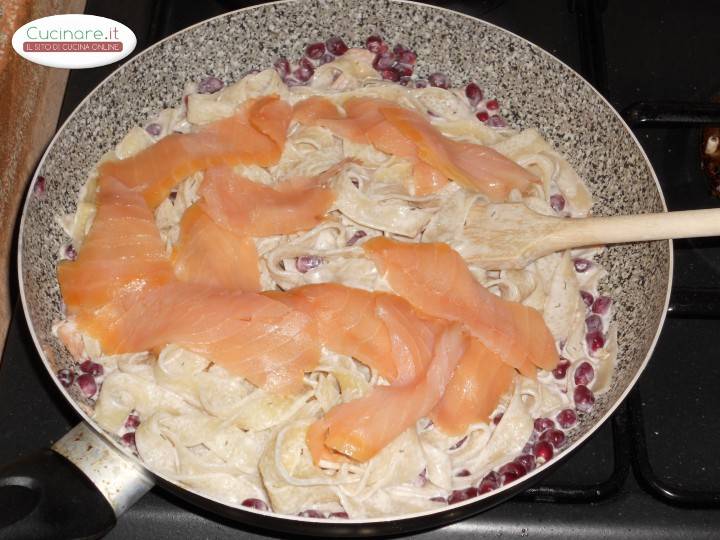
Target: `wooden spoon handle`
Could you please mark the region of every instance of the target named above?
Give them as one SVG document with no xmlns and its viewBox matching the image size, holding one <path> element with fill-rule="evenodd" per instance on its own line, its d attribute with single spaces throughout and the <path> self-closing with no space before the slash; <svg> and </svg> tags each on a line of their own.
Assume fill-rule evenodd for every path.
<svg viewBox="0 0 720 540">
<path fill-rule="evenodd" d="M 604 244 L 667 239 L 713 236 L 720 236 L 720 209 L 705 209 L 701 210 L 681 211 L 663 213 L 645 214 L 579 219 L 566 219 L 553 236 L 551 243 L 558 249 Z"/>
</svg>

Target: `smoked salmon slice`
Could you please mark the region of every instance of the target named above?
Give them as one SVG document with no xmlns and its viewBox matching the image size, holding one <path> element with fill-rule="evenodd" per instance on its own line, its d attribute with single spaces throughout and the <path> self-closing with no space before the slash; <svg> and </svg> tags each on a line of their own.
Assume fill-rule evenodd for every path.
<svg viewBox="0 0 720 540">
<path fill-rule="evenodd" d="M 553 370 L 559 359 L 553 338 L 539 312 L 522 304 L 506 301 L 489 292 L 476 281 L 462 257 L 445 243 L 428 243 L 422 244 L 398 242 L 384 237 L 377 237 L 363 243 L 364 250 L 386 277 L 393 290 L 428 315 L 464 323 L 471 333 L 489 349 L 526 376 L 535 377 L 535 371 L 530 363 L 545 370 Z"/>
<path fill-rule="evenodd" d="M 125 159 L 105 162 L 99 168 L 100 175 L 114 176 L 130 188 L 141 193 L 150 207 L 154 209 L 167 197 L 174 186 L 189 175 L 208 168 L 221 165 L 254 164 L 265 167 L 273 165 L 280 159 L 285 141 L 285 137 L 292 113 L 290 105 L 275 96 L 268 96 L 255 100 L 248 100 L 235 115 L 204 126 L 192 133 L 173 133 L 161 139 L 156 143 L 135 155 Z"/>
<path fill-rule="evenodd" d="M 309 316 L 267 296 L 200 285 L 172 282 L 132 297 L 125 297 L 104 307 L 94 314 L 80 314 L 77 319 L 78 327 L 99 341 L 105 354 L 116 354 L 159 349 L 172 343 L 199 354 L 268 391 L 285 394 L 296 393 L 303 389 L 303 373 L 314 369 L 320 359 L 316 324 Z"/>
<path fill-rule="evenodd" d="M 391 352 L 396 369 L 396 376 L 388 381 L 396 385 L 412 383 L 425 373 L 431 361 L 436 339 L 445 327 L 444 322 L 436 319 L 429 319 L 421 317 L 406 300 L 396 295 L 384 293 L 378 293 L 376 297 L 376 312 L 378 316 L 384 323 L 390 336 Z"/>
<path fill-rule="evenodd" d="M 303 125 L 315 125 L 328 128 L 339 136 L 358 143 L 372 144 L 368 136 L 368 131 L 384 121 L 379 111 L 379 104 L 389 105 L 393 102 L 373 98 L 357 97 L 348 99 L 344 104 L 345 113 L 341 112 L 333 102 L 326 98 L 319 96 L 314 96 L 295 104 L 293 118 Z M 411 155 L 415 150 L 411 147 Z"/>
<path fill-rule="evenodd" d="M 333 283 L 325 283 L 302 286 L 286 292 L 273 291 L 262 293 L 309 315 L 316 321 L 321 344 L 334 352 L 350 356 L 374 369 L 388 381 L 409 381 L 425 371 L 431 355 L 436 333 L 440 327 L 439 323 L 421 317 L 409 302 L 395 295 L 384 293 L 374 293 Z"/>
<path fill-rule="evenodd" d="M 314 125 L 317 120 L 334 119 L 340 119 L 345 117 L 331 100 L 320 96 L 312 96 L 295 104 L 293 108 L 293 119 L 303 125 Z"/>
<path fill-rule="evenodd" d="M 317 465 L 323 459 L 337 460 L 342 455 L 360 462 L 368 461 L 404 431 L 412 426 L 435 407 L 442 397 L 458 363 L 466 348 L 468 339 L 461 330 L 461 325 L 456 323 L 447 327 L 437 340 L 429 366 L 423 376 L 409 383 L 375 387 L 364 397 L 336 406 L 309 428 L 306 439 L 314 461 Z"/>
<path fill-rule="evenodd" d="M 479 191 L 487 196 L 491 201 L 500 202 L 505 201 L 512 189 L 517 189 L 521 192 L 526 192 L 531 183 L 540 183 L 539 179 L 524 168 L 491 148 L 481 145 L 454 141 L 446 137 L 419 113 L 394 105 L 390 107 L 383 107 L 379 110 L 385 118 L 405 136 L 416 144 L 419 159 L 449 178 L 454 180 L 467 188 Z"/>
<path fill-rule="evenodd" d="M 292 233 L 311 229 L 322 221 L 336 198 L 331 188 L 324 185 L 327 176 L 320 175 L 314 179 L 295 179 L 272 186 L 262 185 L 235 174 L 229 167 L 208 169 L 199 192 L 203 199 L 200 203 L 201 208 L 220 225 L 239 235 L 261 237 Z"/>
<path fill-rule="evenodd" d="M 420 196 L 430 195 L 437 192 L 449 183 L 448 177 L 426 163 L 421 161 L 417 161 L 414 166 L 413 173 L 413 182 L 415 195 Z"/>
<path fill-rule="evenodd" d="M 59 262 L 57 270 L 61 293 L 69 315 L 82 310 L 93 310 L 109 302 L 125 289 L 140 290 L 145 287 L 156 286 L 167 282 L 173 278 L 172 268 L 167 257 L 164 244 L 156 227 L 153 215 L 141 195 L 131 190 L 113 177 L 103 176 L 98 179 L 97 208 L 91 228 L 80 249 L 76 260 Z"/>
<path fill-rule="evenodd" d="M 285 143 L 288 129 L 292 115 L 292 108 L 287 102 L 280 100 L 277 95 L 270 95 L 261 97 L 254 100 L 249 100 L 248 111 L 248 119 L 251 125 L 259 132 L 270 138 L 275 144 L 281 155 Z M 222 132 L 210 127 L 206 130 L 213 132 Z M 238 141 L 240 147 L 246 141 Z M 278 157 L 273 159 L 274 164 L 279 158 L 279 154 Z M 270 166 L 260 163 L 255 163 L 261 166 Z M 222 126 L 218 122 L 218 128 Z M 260 159 L 268 159 L 261 156 Z"/>
<path fill-rule="evenodd" d="M 490 415 L 495 409 L 502 395 L 510 389 L 514 375 L 514 370 L 474 337 L 459 362 L 442 398 L 429 415 L 434 424 L 448 435 L 460 435 L 466 432 L 471 424 L 488 421 Z"/>
<path fill-rule="evenodd" d="M 369 136 L 369 132 L 384 122 L 379 110 L 378 104 L 388 105 L 393 102 L 360 97 L 358 98 L 351 98 L 344 103 L 345 117 L 337 119 L 333 118 L 318 118 L 315 123 L 332 131 L 338 135 L 358 143 L 373 144 L 373 140 Z M 409 150 L 414 154 L 413 148 Z"/>
<path fill-rule="evenodd" d="M 416 195 L 421 196 L 434 193 L 448 183 L 448 179 L 438 171 L 418 160 L 416 145 L 385 119 L 380 111 L 381 107 L 396 106 L 393 102 L 376 98 L 360 97 L 350 98 L 344 102 L 345 116 L 328 98 L 314 96 L 295 104 L 294 109 L 294 117 L 300 124 L 325 126 L 339 136 L 358 143 L 371 144 L 380 151 L 407 159 L 413 163 L 413 176 L 403 180 L 407 189 Z"/>
<path fill-rule="evenodd" d="M 451 179 L 470 189 L 479 191 L 495 202 L 505 201 L 513 188 L 525 193 L 532 182 L 539 183 L 539 179 L 521 166 L 489 147 L 470 143 L 454 141 L 446 137 L 423 116 L 416 112 L 399 106 L 393 102 L 376 98 L 366 97 L 349 98 L 344 104 L 345 117 L 328 98 L 314 97 L 295 104 L 295 118 L 301 123 L 326 127 L 339 136 L 360 143 L 371 144 L 383 152 L 408 159 L 414 163 L 412 183 L 415 195 L 425 195 L 433 193 L 442 188 Z"/>
<path fill-rule="evenodd" d="M 388 380 L 395 379 L 396 369 L 392 356 L 390 338 L 386 327 L 375 311 L 375 294 L 370 292 L 333 283 L 326 283 L 299 287 L 272 297 L 284 302 L 288 302 L 295 308 L 311 316 L 317 323 L 320 342 L 334 352 L 350 356 L 375 369 Z"/>
<path fill-rule="evenodd" d="M 231 290 L 239 290 L 258 293 L 261 289 L 258 256 L 254 241 L 251 237 L 237 235 L 218 225 L 197 205 L 193 205 L 185 211 L 181 219 L 179 240 L 174 247 L 171 259 L 175 275 L 182 282 L 219 286 Z"/>
</svg>

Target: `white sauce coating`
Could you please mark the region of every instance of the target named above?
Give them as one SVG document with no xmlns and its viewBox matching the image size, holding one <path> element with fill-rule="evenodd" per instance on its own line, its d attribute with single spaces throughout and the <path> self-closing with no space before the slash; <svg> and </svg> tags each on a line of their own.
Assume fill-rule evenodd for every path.
<svg viewBox="0 0 720 540">
<path fill-rule="evenodd" d="M 488 271 L 472 265 L 473 274 L 493 293 L 540 310 L 562 353 L 572 364 L 563 380 L 541 371 L 536 382 L 518 375 L 511 395 L 504 396 L 495 413 L 504 413 L 497 426 L 490 421 L 471 426 L 462 436 L 447 437 L 424 418 L 365 464 L 313 464 L 304 438 L 308 425 L 335 405 L 365 395 L 373 384 L 387 384 L 368 368 L 348 357 L 324 350 L 319 368 L 305 376 L 306 392 L 293 398 L 269 394 L 197 355 L 170 344 L 155 358 L 147 353 L 103 357 L 96 341 L 80 334 L 70 320 L 55 326 L 55 333 L 78 359 L 89 358 L 105 367 L 93 417 L 106 431 L 121 436 L 129 432 L 124 422 L 132 412 L 142 420 L 134 435 L 138 454 L 149 468 L 169 476 L 188 488 L 237 506 L 249 498 L 264 500 L 275 512 L 293 514 L 310 509 L 326 512 L 347 512 L 350 518 L 396 516 L 443 506 L 451 491 L 475 485 L 487 472 L 517 457 L 530 437 L 534 418 L 551 417 L 572 405 L 573 371 L 580 362 L 589 361 L 597 374 L 590 387 L 597 394 L 608 389 L 617 353 L 616 331 L 607 314 L 602 324 L 609 337 L 605 346 L 590 356 L 585 341 L 586 308 L 580 296 L 581 289 L 597 297 L 597 286 L 605 271 L 595 263 L 584 274 L 574 271 L 574 257 L 592 258 L 600 250 L 579 250 L 545 256 L 521 270 Z M 263 289 L 287 289 L 310 283 L 337 282 L 368 290 L 391 290 L 358 245 L 374 236 L 383 235 L 426 242 L 445 241 L 461 253 L 471 248 L 462 231 L 469 208 L 485 198 L 452 183 L 433 196 L 418 197 L 408 193 L 402 182 L 412 171 L 409 162 L 364 145 L 342 140 L 324 128 L 293 125 L 279 163 L 269 168 L 238 166 L 236 171 L 254 181 L 271 185 L 288 176 L 319 174 L 348 156 L 357 160 L 332 181 L 338 198 L 326 222 L 305 233 L 256 239 Z M 104 159 L 130 157 L 173 131 L 183 132 L 233 114 L 237 106 L 248 98 L 276 94 L 293 103 L 312 95 L 323 95 L 338 103 L 351 96 L 372 96 L 391 100 L 430 116 L 435 126 L 452 139 L 489 145 L 534 172 L 543 182 L 530 196 L 511 195 L 537 212 L 555 216 L 549 202 L 550 195 L 561 193 L 566 201 L 564 215 L 586 217 L 592 204 L 588 191 L 572 168 L 535 130 L 492 129 L 477 120 L 461 91 L 434 88 L 410 89 L 378 80 L 367 51 L 351 49 L 345 56 L 318 68 L 309 86 L 287 88 L 273 69 L 252 74 L 214 94 L 196 94 L 194 85 L 187 85 L 187 106 L 162 111 L 148 122 L 161 126 L 157 137 L 135 127 Z M 203 174 L 197 173 L 180 184 L 173 196 L 156 209 L 156 221 L 169 252 L 178 237 L 181 215 L 196 199 Z M 81 192 L 77 212 L 59 219 L 75 247 L 80 248 L 94 216 L 95 172 Z M 305 273 L 298 271 L 295 261 L 300 256 L 319 256 L 323 263 Z"/>
</svg>

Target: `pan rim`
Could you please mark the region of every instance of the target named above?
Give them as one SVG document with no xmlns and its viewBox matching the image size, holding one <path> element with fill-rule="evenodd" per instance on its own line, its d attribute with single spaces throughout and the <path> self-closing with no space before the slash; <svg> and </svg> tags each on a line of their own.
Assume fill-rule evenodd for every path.
<svg viewBox="0 0 720 540">
<path fill-rule="evenodd" d="M 232 505 L 179 484 L 175 481 L 146 467 L 139 458 L 128 451 L 112 438 L 85 413 L 60 383 L 45 355 L 32 323 L 25 294 L 22 261 L 25 221 L 37 176 L 50 152 L 70 121 L 105 84 L 137 59 L 164 43 L 196 28 L 216 20 L 246 11 L 277 5 L 305 2 L 309 0 L 278 0 L 227 12 L 204 20 L 182 29 L 147 47 L 117 68 L 100 82 L 77 106 L 68 116 L 48 144 L 35 170 L 25 197 L 18 230 L 17 269 L 21 301 L 25 320 L 36 350 L 57 388 L 86 424 L 102 438 L 104 442 L 131 462 L 139 470 L 161 480 L 163 487 L 170 484 L 182 492 L 186 491 L 196 496 L 235 511 L 240 510 L 248 513 L 278 520 L 328 526 L 339 525 L 378 525 L 401 521 L 405 522 L 435 515 L 442 515 L 449 511 L 460 513 L 452 521 L 464 519 L 482 511 L 479 507 L 476 512 L 464 513 L 474 505 L 496 498 L 502 500 L 520 485 L 532 483 L 532 479 L 542 475 L 573 453 L 607 421 L 628 396 L 645 370 L 654 351 L 666 320 L 674 274 L 674 250 L 672 240 L 668 240 L 668 279 L 662 313 L 654 336 L 647 353 L 636 372 L 612 406 L 596 421 L 595 425 L 554 458 L 521 478 L 518 482 L 511 483 L 485 494 L 460 502 L 435 509 L 389 517 L 333 520 L 296 516 Z M 664 212 L 668 212 L 665 197 L 653 166 L 638 139 L 619 113 L 601 93 L 580 74 L 564 62 L 541 47 L 507 29 L 479 18 L 446 8 L 422 3 L 412 0 L 385 0 L 391 3 L 403 4 L 432 9 L 469 19 L 511 36 L 565 68 L 595 94 L 617 118 L 640 152 L 655 184 Z"/>
</svg>

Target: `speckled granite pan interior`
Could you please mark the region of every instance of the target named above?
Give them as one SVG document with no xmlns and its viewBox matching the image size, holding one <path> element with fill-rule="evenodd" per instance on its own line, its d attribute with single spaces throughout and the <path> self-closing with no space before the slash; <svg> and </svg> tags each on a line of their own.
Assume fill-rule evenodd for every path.
<svg viewBox="0 0 720 540">
<path fill-rule="evenodd" d="M 30 191 L 21 232 L 20 271 L 25 309 L 37 343 L 52 374 L 72 360 L 51 334 L 51 325 L 61 317 L 61 304 L 55 273 L 59 250 L 66 240 L 55 217 L 74 211 L 78 192 L 91 168 L 104 152 L 112 148 L 132 126 L 141 124 L 155 111 L 178 103 L 185 82 L 213 74 L 229 82 L 237 80 L 250 70 L 269 67 L 277 56 L 300 57 L 304 44 L 338 33 L 352 46 L 359 46 L 367 35 L 379 33 L 392 42 L 403 42 L 417 51 L 421 76 L 437 70 L 449 74 L 453 86 L 474 79 L 503 105 L 502 112 L 514 128 L 535 127 L 562 152 L 589 185 L 596 202 L 593 212 L 601 215 L 663 211 L 664 204 L 654 174 L 634 138 L 606 102 L 573 71 L 533 45 L 498 28 L 459 14 L 423 5 L 377 0 L 301 1 L 263 5 L 209 20 L 167 39 L 131 61 L 104 82 L 72 115 L 50 146 L 37 174 L 46 178 L 46 191 L 42 196 Z M 618 368 L 611 389 L 571 434 L 571 440 L 578 443 L 615 407 L 644 367 L 663 319 L 672 267 L 672 254 L 668 241 L 611 247 L 603 258 L 609 275 L 602 288 L 616 300 L 620 350 Z M 91 413 L 91 405 L 76 394 L 69 396 L 87 413 Z"/>
</svg>

